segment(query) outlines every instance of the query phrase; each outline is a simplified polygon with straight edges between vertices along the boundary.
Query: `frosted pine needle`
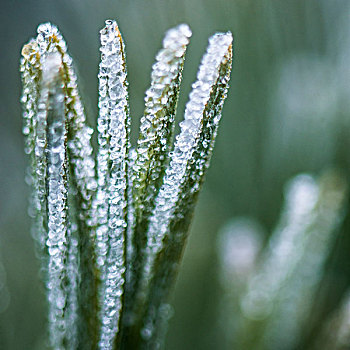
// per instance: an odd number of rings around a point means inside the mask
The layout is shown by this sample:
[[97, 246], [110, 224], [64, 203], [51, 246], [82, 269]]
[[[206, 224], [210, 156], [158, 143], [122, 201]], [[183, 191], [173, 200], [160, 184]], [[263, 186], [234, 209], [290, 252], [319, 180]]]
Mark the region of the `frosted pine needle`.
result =
[[49, 325], [50, 341], [53, 346], [59, 348], [68, 340], [65, 314], [69, 308], [67, 304], [68, 292], [65, 286], [67, 278], [67, 268], [65, 264], [68, 254], [67, 248], [69, 243], [67, 224], [67, 165], [65, 116], [62, 69], [63, 67], [61, 58], [57, 52], [42, 56], [37, 41], [32, 40], [22, 49], [22, 76], [24, 87], [24, 92], [22, 100], [25, 109], [24, 116], [25, 121], [23, 133], [27, 135], [26, 150], [31, 156], [31, 183], [33, 187], [32, 212], [35, 222], [33, 227], [34, 233], [40, 244], [40, 250], [43, 261], [46, 265], [44, 273], [48, 293], [49, 307]]
[[182, 132], [177, 136], [169, 167], [166, 171], [163, 184], [156, 199], [156, 205], [150, 220], [147, 245], [147, 261], [144, 267], [143, 281], [146, 285], [152, 280], [147, 303], [148, 313], [144, 327], [145, 334], [154, 342], [157, 337], [153, 334], [159, 311], [162, 306], [162, 298], [166, 299], [172, 282], [176, 274], [176, 266], [181, 256], [193, 210], [194, 203], [202, 183], [205, 171], [209, 164], [224, 101], [226, 97], [232, 62], [232, 36], [230, 32], [225, 34], [217, 34], [210, 38], [206, 54], [203, 57], [197, 76], [197, 81], [193, 86], [189, 101], [186, 106], [184, 121], [180, 124]]
[[[65, 181], [70, 183], [70, 190], [66, 192], [70, 198], [69, 218], [78, 224], [76, 225], [65, 225], [73, 228], [80, 234], [79, 244], [80, 258], [71, 256], [67, 260], [67, 269], [71, 283], [76, 288], [69, 288], [70, 300], [76, 300], [79, 295], [80, 308], [68, 302], [66, 316], [68, 322], [77, 327], [76, 314], [78, 309], [80, 317], [92, 317], [81, 310], [84, 308], [91, 309], [88, 305], [93, 297], [94, 287], [91, 262], [93, 257], [91, 247], [90, 221], [91, 194], [96, 186], [94, 170], [94, 164], [90, 142], [92, 130], [85, 125], [85, 117], [77, 89], [76, 78], [72, 65], [72, 60], [66, 50], [66, 45], [57, 28], [49, 23], [38, 26], [38, 35], [35, 40], [31, 40], [24, 48], [22, 52], [22, 74], [24, 82], [28, 80], [24, 76], [29, 75], [32, 82], [29, 86], [32, 90], [32, 97], [28, 99], [24, 96], [22, 100], [26, 106], [30, 103], [34, 104], [33, 99], [39, 94], [43, 95], [44, 91], [41, 85], [45, 85], [50, 75], [49, 70], [46, 77], [42, 76], [42, 68], [39, 62], [46, 60], [47, 55], [54, 55], [61, 60], [60, 77], [61, 75], [62, 111], [64, 118], [64, 124], [67, 129], [64, 135], [67, 161], [66, 174]], [[31, 108], [32, 114], [37, 110], [37, 116], [31, 119], [26, 117], [26, 111], [24, 116], [26, 121], [24, 128], [24, 133], [28, 133], [28, 128], [34, 127], [34, 131], [30, 134], [37, 138], [35, 149], [36, 158], [32, 158], [32, 181], [34, 189], [34, 208], [40, 207], [42, 211], [46, 209], [45, 202], [47, 181], [45, 176], [47, 160], [51, 153], [46, 147], [45, 139], [47, 124], [46, 115], [40, 111], [41, 104], [37, 102], [38, 107]], [[40, 231], [40, 226], [46, 226], [51, 214], [32, 210], [36, 218], [34, 230]], [[78, 281], [78, 261], [84, 262], [79, 266], [91, 271], [84, 275], [92, 277], [84, 279], [79, 287], [83, 289], [85, 293], [77, 293]], [[27, 143], [27, 149], [29, 153], [33, 141], [28, 136]], [[40, 237], [42, 249], [45, 253], [47, 242]], [[76, 334], [72, 327], [68, 327], [71, 335]], [[70, 344], [74, 344], [76, 340], [68, 337]], [[87, 326], [80, 329], [87, 335]], [[46, 237], [47, 227], [40, 236]], [[67, 238], [67, 247], [71, 246], [71, 240]], [[85, 343], [84, 337], [80, 334], [79, 338]], [[71, 254], [79, 252], [70, 249]], [[41, 176], [33, 176], [33, 172]], [[65, 230], [71, 233], [71, 229]], [[32, 120], [31, 124], [27, 122]]]
[[99, 72], [99, 96], [98, 140], [99, 144], [98, 163], [98, 186], [96, 206], [98, 215], [97, 232], [97, 243], [98, 265], [101, 271], [101, 278], [100, 303], [102, 327], [100, 333], [99, 348], [104, 349], [112, 348], [118, 329], [119, 318], [122, 306], [122, 298], [124, 287], [125, 257], [125, 242], [127, 215], [127, 197], [128, 175], [127, 163], [129, 144], [129, 113], [124, 44], [117, 25], [115, 21], [106, 21], [106, 26], [100, 31], [101, 47], [101, 60]]
[[159, 181], [162, 171], [164, 171], [174, 127], [174, 119], [182, 75], [185, 54], [191, 33], [189, 27], [183, 24], [168, 31], [163, 41], [163, 47], [157, 55], [155, 63], [152, 68], [151, 81], [151, 87], [146, 91], [145, 102], [145, 110], [142, 118], [138, 143], [136, 150], [137, 154], [137, 158], [134, 167], [135, 174], [134, 185], [134, 190], [135, 204], [138, 217], [143, 215], [137, 211], [147, 211], [146, 203], [154, 197], [157, 190], [155, 186]]
[[152, 68], [151, 85], [146, 93], [145, 108], [136, 149], [130, 155], [128, 88], [124, 44], [116, 22], [109, 19], [100, 33], [101, 45], [101, 60], [99, 70], [99, 98], [97, 171], [90, 142], [93, 131], [87, 124], [77, 85], [77, 77], [63, 37], [54, 25], [47, 23], [38, 26], [38, 36], [23, 47], [21, 65], [23, 95], [25, 149], [30, 157], [30, 170], [28, 179], [33, 188], [30, 215], [34, 217], [33, 234], [39, 243], [48, 295], [50, 343], [54, 349], [107, 349], [134, 348], [156, 344], [164, 334], [164, 324], [169, 315], [168, 292], [176, 272], [173, 267], [178, 263], [184, 246], [195, 201], [209, 163], [224, 100], [226, 96], [232, 60], [232, 34], [218, 34], [212, 37], [198, 73], [198, 81], [194, 85], [172, 156], [169, 162], [174, 126], [174, 120], [186, 50], [191, 34], [189, 27], [183, 24], [168, 31]]
[[94, 227], [92, 208], [92, 195], [96, 188], [94, 163], [90, 141], [93, 130], [86, 125], [86, 119], [79, 95], [77, 84], [77, 79], [74, 69], [72, 59], [67, 52], [67, 46], [56, 26], [46, 23], [39, 26], [36, 41], [42, 56], [48, 52], [58, 52], [62, 59], [63, 65], [65, 104], [65, 110], [67, 125], [67, 148], [69, 160], [70, 180], [70, 188], [69, 195], [73, 197], [71, 201], [74, 205], [69, 214], [75, 216], [79, 238], [78, 250], [80, 255], [79, 260], [80, 275], [86, 276], [81, 281], [79, 287], [81, 291], [78, 295], [78, 313], [81, 320], [79, 330], [80, 346], [85, 346], [96, 343], [96, 328], [97, 314], [96, 304], [97, 282], [95, 274], [95, 260], [92, 236]]
[[[134, 252], [131, 275], [131, 288], [134, 292], [138, 292], [138, 284], [144, 259], [144, 254], [147, 242], [146, 235], [149, 217], [153, 209], [155, 198], [159, 190], [167, 163], [174, 129], [174, 121], [180, 86], [186, 50], [191, 34], [190, 28], [183, 24], [168, 30], [163, 41], [163, 46], [156, 57], [156, 61], [152, 68], [150, 89], [146, 90], [144, 115], [141, 119], [140, 131], [136, 151], [137, 155], [134, 167], [133, 194], [135, 209], [135, 223], [133, 239]], [[134, 295], [131, 291], [130, 299], [134, 299]]]
[[[163, 184], [156, 199], [156, 207], [150, 220], [151, 222], [148, 233], [148, 245], [151, 255], [162, 249], [160, 245], [169, 230], [169, 226], [173, 217], [179, 201], [183, 200], [181, 192], [184, 186], [187, 186], [191, 176], [195, 180], [190, 190], [193, 194], [198, 191], [201, 179], [210, 156], [213, 141], [216, 135], [216, 129], [221, 116], [221, 107], [226, 96], [227, 84], [230, 72], [232, 59], [232, 34], [218, 34], [210, 39], [207, 52], [203, 58], [197, 77], [197, 81], [193, 86], [189, 101], [186, 106], [184, 121], [180, 123], [181, 131], [176, 140], [170, 164], [166, 172]], [[202, 152], [202, 157], [193, 162], [195, 152]]]

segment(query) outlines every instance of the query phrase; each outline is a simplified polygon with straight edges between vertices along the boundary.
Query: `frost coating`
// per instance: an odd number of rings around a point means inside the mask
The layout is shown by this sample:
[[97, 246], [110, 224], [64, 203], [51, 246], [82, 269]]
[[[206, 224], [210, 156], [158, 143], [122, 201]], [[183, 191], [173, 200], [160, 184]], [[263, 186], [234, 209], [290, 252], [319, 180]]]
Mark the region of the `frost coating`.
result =
[[76, 223], [69, 223], [68, 230], [68, 235], [70, 239], [68, 250], [67, 274], [70, 282], [67, 287], [67, 291], [68, 297], [67, 301], [68, 307], [66, 311], [66, 330], [67, 328], [66, 337], [67, 337], [69, 346], [66, 347], [72, 350], [76, 349], [78, 345], [78, 341], [77, 316], [79, 312], [78, 308], [79, 302], [78, 296], [79, 284], [80, 281], [79, 276], [79, 253], [78, 249], [79, 245], [77, 237], [78, 235], [77, 231], [78, 229]]
[[[203, 115], [209, 101], [212, 89], [219, 79], [219, 70], [220, 66], [225, 59], [233, 40], [231, 34], [218, 34], [210, 39], [206, 55], [203, 58], [197, 77], [197, 82], [193, 85], [193, 89], [190, 95], [190, 99], [186, 106], [184, 121], [180, 124], [181, 128], [181, 133], [177, 136], [174, 149], [169, 167], [166, 172], [163, 185], [156, 200], [156, 205], [154, 213], [151, 218], [151, 223], [148, 236], [148, 246], [152, 254], [160, 248], [160, 243], [168, 229], [168, 226], [175, 209], [175, 205], [179, 199], [180, 190], [182, 185], [186, 179], [186, 172], [193, 154], [198, 146], [199, 137], [203, 126]], [[219, 114], [214, 122], [214, 126], [218, 123], [220, 116]], [[202, 144], [204, 148], [210, 145]], [[205, 164], [198, 164], [200, 168]]]
[[[67, 302], [67, 292], [66, 287], [67, 271], [65, 262], [68, 253], [67, 248], [68, 244], [67, 229], [67, 174], [66, 151], [66, 136], [64, 102], [64, 96], [62, 88], [62, 78], [59, 73], [62, 68], [61, 56], [57, 53], [52, 53], [43, 58], [43, 64], [42, 77], [43, 85], [39, 105], [39, 112], [38, 119], [42, 118], [47, 121], [47, 145], [46, 149], [47, 159], [47, 196], [48, 218], [48, 234], [46, 242], [49, 255], [47, 283], [49, 306], [49, 321], [50, 341], [55, 348], [64, 348], [64, 342], [66, 330], [65, 315], [65, 309]], [[43, 109], [41, 114], [40, 106], [42, 105]]]
[[[24, 109], [23, 116], [24, 120], [23, 133], [25, 136], [25, 151], [30, 157], [30, 165], [28, 171], [27, 181], [33, 188], [30, 201], [29, 215], [35, 220], [32, 226], [32, 235], [38, 243], [41, 261], [46, 259], [45, 248], [46, 226], [45, 228], [46, 212], [46, 194], [45, 179], [46, 159], [44, 149], [46, 141], [46, 120], [40, 119], [39, 125], [37, 121], [39, 95], [39, 81], [41, 77], [41, 67], [40, 56], [37, 43], [32, 39], [29, 43], [24, 46], [22, 50], [21, 66], [20, 69], [22, 77], [23, 91], [21, 101]], [[46, 268], [46, 262], [42, 261], [42, 268]], [[39, 126], [39, 130], [37, 130], [37, 126]]]
[[130, 149], [129, 155], [128, 178], [128, 188], [127, 192], [128, 200], [127, 226], [126, 235], [126, 264], [127, 262], [126, 271], [126, 285], [129, 285], [131, 282], [132, 258], [134, 253], [134, 248], [132, 243], [134, 234], [133, 229], [135, 221], [135, 215], [133, 202], [132, 191], [132, 186], [135, 175], [133, 171], [134, 164], [136, 160], [136, 153], [135, 149]]
[[119, 319], [122, 306], [122, 296], [124, 288], [125, 257], [124, 248], [127, 214], [126, 216], [127, 200], [127, 164], [129, 144], [129, 113], [124, 43], [115, 21], [108, 20], [105, 27], [100, 31], [101, 47], [101, 60], [99, 72], [99, 106], [100, 112], [98, 120], [99, 143], [98, 164], [98, 187], [96, 203], [93, 205], [97, 208], [98, 218], [96, 235], [97, 243], [97, 260], [101, 273], [101, 280], [100, 301], [101, 309], [100, 316], [102, 325], [99, 343], [99, 349], [111, 349], [118, 330]]

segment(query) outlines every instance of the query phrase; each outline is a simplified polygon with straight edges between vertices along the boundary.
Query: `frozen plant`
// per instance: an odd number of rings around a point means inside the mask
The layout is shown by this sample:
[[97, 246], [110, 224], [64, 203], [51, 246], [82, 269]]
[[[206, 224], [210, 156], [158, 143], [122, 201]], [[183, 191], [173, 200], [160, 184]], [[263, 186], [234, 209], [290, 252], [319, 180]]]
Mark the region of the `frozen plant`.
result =
[[49, 346], [54, 349], [133, 349], [160, 348], [166, 327], [166, 321], [169, 315], [168, 295], [175, 278], [186, 240], [196, 200], [210, 161], [222, 108], [227, 92], [232, 62], [232, 33], [218, 33], [211, 37], [186, 107], [184, 119], [180, 124], [181, 130], [172, 147], [174, 120], [186, 50], [191, 34], [189, 27], [183, 24], [168, 31], [152, 68], [151, 85], [145, 95], [145, 108], [136, 149], [132, 149], [129, 140], [130, 126], [125, 46], [116, 22], [109, 19], [100, 33], [101, 47], [101, 60], [99, 68], [99, 113], [97, 121], [98, 148], [94, 154], [91, 144], [92, 130], [87, 124], [83, 106], [79, 95], [75, 70], [65, 42], [57, 28], [49, 23], [41, 24], [37, 29], [38, 36], [23, 47], [21, 65], [23, 88], [22, 101], [24, 112], [25, 151], [30, 156], [29, 179], [32, 190], [30, 213], [34, 219], [32, 231], [38, 246], [48, 302]]

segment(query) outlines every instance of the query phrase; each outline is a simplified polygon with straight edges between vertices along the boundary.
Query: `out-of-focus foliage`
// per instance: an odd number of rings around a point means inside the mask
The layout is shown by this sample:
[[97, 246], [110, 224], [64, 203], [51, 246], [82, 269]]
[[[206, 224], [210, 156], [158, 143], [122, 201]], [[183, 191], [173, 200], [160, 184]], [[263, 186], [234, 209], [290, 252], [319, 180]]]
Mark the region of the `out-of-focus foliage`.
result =
[[[319, 307], [316, 296], [324, 271], [324, 265], [331, 251], [345, 211], [345, 201], [348, 193], [345, 178], [333, 171], [329, 171], [316, 180], [308, 175], [298, 175], [286, 187], [285, 203], [277, 226], [263, 250], [259, 252], [257, 234], [254, 225], [249, 221], [234, 220], [230, 225], [225, 226], [219, 236], [220, 244], [218, 255], [221, 261], [223, 279], [222, 283], [228, 299], [222, 304], [221, 322], [225, 327], [227, 348], [244, 349], [281, 349], [294, 349], [298, 346], [311, 315], [312, 308]], [[345, 308], [338, 325], [345, 329], [329, 343], [337, 349], [337, 343], [346, 343], [346, 329], [350, 320]]]
[[[219, 267], [216, 251], [218, 230], [232, 217], [243, 216], [253, 217], [264, 228], [257, 233], [261, 244], [267, 242], [282, 208], [283, 183], [301, 171], [318, 175], [326, 168], [333, 167], [343, 170], [346, 181], [350, 178], [349, 156], [349, 134], [350, 28], [348, 19], [349, 1], [310, 0], [263, 1], [249, 0], [169, 0], [120, 0], [84, 1], [2, 0], [0, 6], [1, 54], [0, 161], [0, 251], [6, 274], [7, 287], [11, 295], [10, 304], [0, 313], [0, 349], [41, 349], [45, 317], [44, 294], [40, 287], [32, 240], [29, 233], [29, 219], [26, 213], [28, 192], [23, 180], [25, 165], [23, 150], [21, 110], [18, 102], [20, 87], [18, 68], [21, 47], [37, 24], [49, 20], [57, 24], [68, 42], [80, 72], [80, 82], [87, 100], [89, 121], [95, 123], [97, 112], [97, 92], [98, 41], [96, 34], [106, 18], [118, 18], [128, 48], [127, 53], [130, 88], [131, 119], [138, 120], [143, 110], [143, 94], [149, 83], [150, 68], [162, 36], [166, 29], [184, 22], [189, 24], [194, 34], [188, 51], [178, 109], [181, 115], [208, 36], [217, 31], [232, 30], [235, 40], [234, 74], [211, 166], [201, 197], [173, 299], [176, 312], [170, 322], [166, 349], [201, 349], [224, 348], [224, 337], [217, 331], [218, 307], [224, 298], [217, 271]], [[346, 213], [326, 262], [321, 285], [317, 292], [317, 303], [300, 338], [300, 348], [307, 349], [315, 345], [322, 326], [318, 320], [325, 320], [338, 309], [350, 281], [350, 265], [348, 261], [350, 218]]]

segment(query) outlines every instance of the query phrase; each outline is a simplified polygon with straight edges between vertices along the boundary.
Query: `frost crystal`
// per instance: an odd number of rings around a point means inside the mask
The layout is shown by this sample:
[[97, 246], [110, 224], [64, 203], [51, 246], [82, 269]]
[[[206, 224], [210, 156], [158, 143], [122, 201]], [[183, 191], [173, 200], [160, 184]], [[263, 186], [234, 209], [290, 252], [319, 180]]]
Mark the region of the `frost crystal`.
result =
[[165, 333], [167, 320], [172, 313], [167, 299], [185, 241], [195, 201], [208, 166], [227, 89], [232, 60], [232, 37], [230, 33], [214, 35], [210, 40], [208, 50], [204, 57], [185, 112], [185, 119], [181, 124], [181, 132], [171, 153], [175, 114], [186, 50], [191, 34], [189, 27], [183, 24], [168, 31], [152, 68], [150, 88], [146, 91], [145, 108], [136, 149], [130, 152], [130, 128], [125, 50], [121, 34], [115, 21], [108, 20], [100, 33], [99, 99], [97, 167], [95, 163], [91, 141], [93, 131], [88, 125], [78, 90], [76, 74], [63, 37], [55, 26], [49, 23], [40, 24], [37, 31], [38, 35], [23, 47], [21, 65], [23, 88], [22, 98], [24, 123], [25, 149], [30, 158], [30, 169], [27, 179], [33, 190], [31, 201], [30, 214], [34, 219], [33, 234], [38, 242], [48, 297], [50, 345], [55, 349], [115, 349], [159, 345]]

